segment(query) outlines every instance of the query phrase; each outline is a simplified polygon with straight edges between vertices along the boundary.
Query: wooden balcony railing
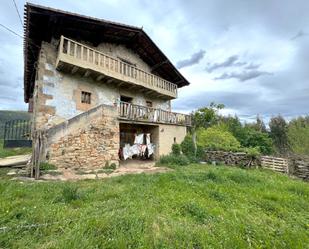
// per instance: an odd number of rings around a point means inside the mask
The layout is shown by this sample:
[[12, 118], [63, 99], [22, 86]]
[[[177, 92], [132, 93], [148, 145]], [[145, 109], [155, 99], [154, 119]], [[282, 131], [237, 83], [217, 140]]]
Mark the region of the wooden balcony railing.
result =
[[179, 113], [171, 112], [160, 109], [153, 108], [139, 105], [137, 105], [125, 102], [120, 102], [118, 106], [118, 109], [119, 117], [125, 119], [135, 121], [140, 121], [158, 123], [163, 123], [180, 125], [191, 126], [191, 116], [189, 115]]
[[110, 56], [92, 48], [72, 40], [65, 37], [61, 36], [59, 47], [57, 62], [57, 68], [59, 63], [63, 62], [87, 69], [87, 68], [107, 76], [115, 78], [119, 80], [141, 86], [157, 92], [157, 93], [168, 96], [172, 98], [177, 98], [177, 85], [161, 78], [153, 74], [144, 71], [140, 69], [111, 56]]

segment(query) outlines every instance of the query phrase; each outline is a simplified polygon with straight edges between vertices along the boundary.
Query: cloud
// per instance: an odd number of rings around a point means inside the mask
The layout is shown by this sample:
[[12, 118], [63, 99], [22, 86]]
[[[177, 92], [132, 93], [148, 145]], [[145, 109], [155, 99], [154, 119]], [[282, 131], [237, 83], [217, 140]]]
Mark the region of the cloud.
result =
[[178, 61], [176, 65], [178, 69], [179, 69], [190, 66], [197, 64], [203, 59], [206, 52], [203, 50], [201, 50], [197, 52], [191, 55], [192, 56], [188, 59], [186, 59]]
[[261, 65], [262, 64], [257, 64], [251, 63], [245, 67], [244, 68], [248, 70], [254, 70], [258, 69]]
[[301, 38], [305, 36], [308, 36], [309, 34], [309, 33], [303, 32], [305, 31], [300, 30], [296, 35], [291, 38], [291, 40], [295, 40]]
[[267, 72], [263, 71], [254, 70], [250, 71], [244, 71], [239, 73], [237, 72], [228, 73], [224, 73], [220, 76], [213, 79], [216, 80], [221, 80], [230, 79], [234, 78], [240, 80], [241, 82], [249, 80], [260, 77], [260, 76], [267, 75], [272, 75], [272, 73]]
[[[245, 119], [249, 119], [259, 113], [263, 116], [280, 113], [285, 116], [308, 114], [309, 98], [308, 86], [309, 78], [308, 62], [309, 54], [308, 38], [309, 31], [304, 28], [309, 26], [309, 0], [274, 1], [270, 4], [269, 0], [250, 1], [236, 0], [231, 1], [221, 0], [197, 0], [193, 1], [177, 0], [166, 1], [162, 0], [153, 1], [137, 0], [95, 0], [81, 1], [65, 0], [61, 1], [35, 0], [39, 4], [105, 19], [142, 27], [171, 61], [178, 61], [177, 66], [181, 68], [203, 63], [206, 51], [208, 64], [204, 66], [212, 72], [218, 71], [218, 75], [212, 75], [202, 68], [196, 66], [182, 72], [192, 85], [179, 89], [179, 99], [172, 101], [176, 111], [189, 111], [212, 101], [226, 104], [227, 109], [232, 109]], [[20, 79], [23, 75], [23, 68], [22, 39], [19, 38], [0, 28], [0, 50], [6, 52], [0, 54], [0, 108], [11, 109], [25, 109], [27, 105], [23, 104], [23, 85]], [[23, 31], [11, 1], [3, 1], [0, 11], [0, 23], [5, 24], [22, 35]], [[21, 13], [25, 1], [20, 0], [16, 2]], [[250, 84], [242, 83], [251, 78]], [[222, 78], [214, 81], [213, 77]], [[271, 75], [273, 71], [272, 77], [262, 77]], [[192, 55], [186, 58], [185, 54]], [[223, 80], [230, 78], [234, 80]]]
[[242, 62], [237, 62], [239, 58], [239, 56], [238, 55], [234, 55], [229, 57], [226, 60], [221, 63], [219, 63], [209, 64], [206, 69], [209, 73], [210, 73], [219, 68], [224, 68], [234, 66], [241, 66], [245, 64], [247, 64]]

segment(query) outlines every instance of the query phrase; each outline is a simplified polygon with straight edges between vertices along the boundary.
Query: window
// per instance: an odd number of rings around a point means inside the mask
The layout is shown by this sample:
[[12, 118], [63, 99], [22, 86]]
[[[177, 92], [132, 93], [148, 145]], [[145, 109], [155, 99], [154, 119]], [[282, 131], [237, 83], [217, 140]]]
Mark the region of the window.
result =
[[132, 103], [133, 98], [125, 96], [120, 96], [120, 101], [130, 103]]
[[81, 103], [90, 104], [91, 104], [91, 93], [82, 91], [81, 94]]
[[154, 107], [153, 106], [153, 103], [150, 101], [146, 101], [146, 106], [150, 108]]

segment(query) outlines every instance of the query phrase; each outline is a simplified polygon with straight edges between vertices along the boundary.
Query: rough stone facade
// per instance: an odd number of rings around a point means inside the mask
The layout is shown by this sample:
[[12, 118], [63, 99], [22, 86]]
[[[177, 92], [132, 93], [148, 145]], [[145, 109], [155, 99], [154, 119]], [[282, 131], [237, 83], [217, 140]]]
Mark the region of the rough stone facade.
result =
[[[151, 101], [154, 108], [158, 108], [169, 111], [171, 110], [170, 101], [157, 98], [153, 98], [147, 97], [141, 92], [117, 88], [118, 87], [102, 82], [98, 82], [93, 79], [72, 74], [67, 74], [60, 71], [56, 70], [55, 66], [57, 57], [57, 47], [58, 41], [55, 40], [51, 43], [43, 42], [38, 62], [38, 68], [33, 99], [34, 113], [36, 128], [48, 128], [60, 123], [100, 104], [113, 105], [119, 101], [121, 95], [133, 98], [133, 104], [146, 106], [146, 101]], [[103, 52], [129, 60], [133, 62], [139, 67], [149, 71], [148, 65], [141, 60], [135, 53], [119, 45], [105, 44], [101, 44], [96, 49], [100, 48]], [[91, 105], [82, 105], [80, 102], [81, 91], [91, 92], [92, 97]]]
[[116, 108], [103, 105], [84, 113], [69, 121], [71, 123], [64, 123], [48, 130], [47, 137], [47, 143], [46, 160], [60, 168], [91, 169], [101, 168], [109, 164], [115, 163], [118, 167], [119, 131], [119, 124], [116, 115]]
[[[46, 131], [46, 143], [43, 160], [46, 160], [60, 168], [76, 168], [96, 169], [112, 163], [119, 165], [120, 129], [117, 106], [120, 96], [132, 97], [134, 104], [146, 106], [148, 101], [152, 102], [152, 107], [164, 110], [171, 111], [171, 101], [147, 96], [141, 92], [117, 87], [111, 84], [107, 84], [104, 80], [99, 82], [89, 77], [83, 77], [77, 74], [71, 74], [56, 70], [57, 52], [57, 45], [59, 41], [54, 40], [50, 43], [42, 42], [41, 49], [38, 60], [34, 92], [32, 100], [33, 106], [33, 129]], [[154, 134], [156, 146], [155, 158], [171, 152], [171, 147], [174, 142], [180, 143], [186, 135], [186, 127], [181, 125], [155, 124]], [[151, 72], [151, 68], [132, 51], [120, 45], [108, 44], [100, 44], [96, 49], [121, 59], [127, 60], [147, 72]], [[81, 91], [91, 92], [91, 103], [87, 104], [81, 102]]]

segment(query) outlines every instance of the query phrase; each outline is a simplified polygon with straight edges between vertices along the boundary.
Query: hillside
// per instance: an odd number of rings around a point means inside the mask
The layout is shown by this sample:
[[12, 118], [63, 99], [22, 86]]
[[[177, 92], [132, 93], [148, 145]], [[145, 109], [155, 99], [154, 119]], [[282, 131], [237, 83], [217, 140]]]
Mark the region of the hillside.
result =
[[0, 110], [0, 139], [4, 138], [3, 137], [4, 130], [4, 126], [5, 122], [9, 121], [10, 120], [22, 119], [23, 120], [29, 120], [31, 116], [31, 114], [26, 111], [14, 111]]

